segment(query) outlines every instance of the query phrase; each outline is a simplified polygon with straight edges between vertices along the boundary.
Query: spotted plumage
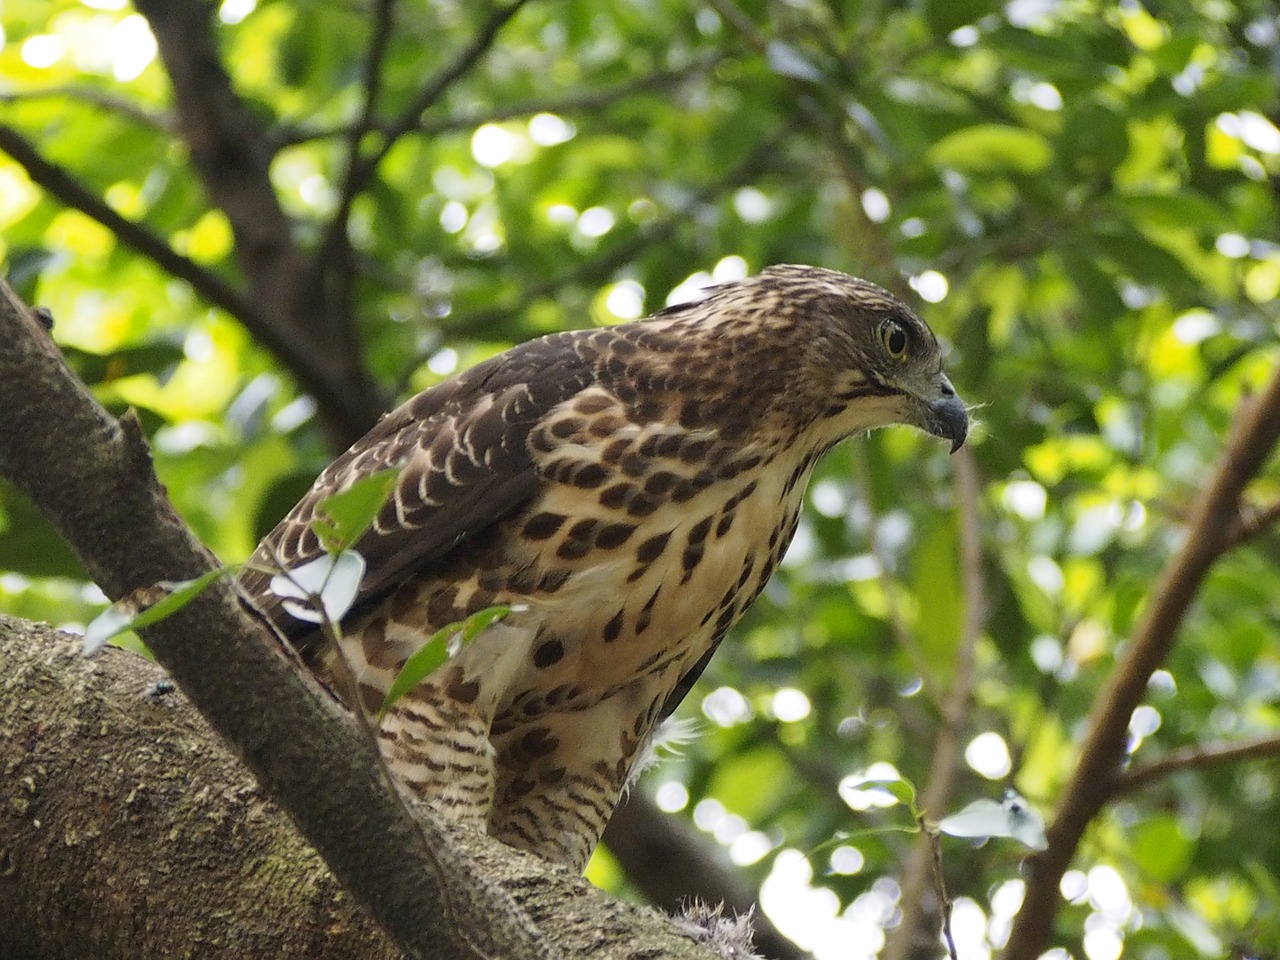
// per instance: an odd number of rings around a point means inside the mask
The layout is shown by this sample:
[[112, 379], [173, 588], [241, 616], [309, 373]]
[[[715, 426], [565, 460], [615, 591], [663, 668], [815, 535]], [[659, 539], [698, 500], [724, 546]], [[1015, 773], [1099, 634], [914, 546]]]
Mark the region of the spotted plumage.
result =
[[809, 473], [822, 453], [845, 437], [891, 423], [908, 423], [960, 445], [967, 431], [967, 413], [943, 373], [937, 339], [904, 303], [871, 284], [830, 270], [784, 265], [710, 290], [701, 301], [672, 307], [641, 323], [552, 335], [521, 345], [407, 401], [321, 474], [314, 487], [259, 548], [255, 563], [301, 565], [322, 551], [310, 527], [318, 502], [368, 473], [393, 465], [402, 467], [393, 495], [358, 547], [369, 567], [338, 651], [325, 649], [313, 626], [290, 617], [259, 571], [242, 574], [241, 585], [252, 602], [323, 674], [341, 654], [364, 708], [375, 711], [404, 660], [439, 628], [495, 603], [520, 605], [395, 704], [378, 731], [384, 756], [401, 783], [444, 813], [512, 843], [581, 869], [615, 806], [642, 743], [686, 693], [719, 641], [767, 583], [794, 533]]

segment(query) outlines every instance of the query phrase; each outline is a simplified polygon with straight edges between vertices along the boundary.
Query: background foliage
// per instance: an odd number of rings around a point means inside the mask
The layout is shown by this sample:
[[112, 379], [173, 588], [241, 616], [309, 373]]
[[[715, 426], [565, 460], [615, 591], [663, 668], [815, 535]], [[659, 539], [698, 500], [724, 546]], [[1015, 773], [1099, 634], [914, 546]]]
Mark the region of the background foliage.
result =
[[[183, 515], [224, 561], [241, 560], [373, 411], [531, 335], [640, 317], [706, 284], [786, 261], [835, 266], [909, 293], [952, 348], [952, 377], [981, 420], [970, 444], [978, 484], [967, 497], [939, 444], [899, 429], [843, 445], [821, 465], [800, 534], [778, 577], [724, 647], [682, 712], [702, 720], [703, 735], [648, 778], [660, 807], [692, 820], [762, 891], [762, 907], [786, 934], [821, 957], [873, 955], [903, 919], [900, 880], [915, 838], [867, 828], [911, 825], [905, 806], [858, 783], [869, 774], [931, 783], [939, 736], [953, 736], [965, 752], [936, 816], [1013, 787], [1048, 816], [1072, 772], [1086, 717], [1119, 659], [1239, 406], [1277, 367], [1280, 20], [1264, 0], [921, 2], [528, 2], [505, 8], [455, 2], [223, 0], [213, 20], [219, 54], [260, 140], [264, 167], [306, 271], [277, 281], [309, 289], [322, 351], [342, 369], [349, 410], [299, 387], [298, 371], [248, 314], [272, 308], [246, 245], [253, 219], [211, 197], [147, 19], [120, 0], [8, 0], [0, 24], [0, 246], [11, 281], [56, 317], [55, 338], [104, 403], [139, 409], [154, 441], [157, 469]], [[1120, 795], [1095, 822], [1063, 882], [1053, 945], [1079, 958], [1276, 956], [1280, 939], [1280, 803], [1274, 757], [1280, 690], [1280, 541], [1266, 531], [1220, 561], [1130, 727], [1134, 767], [1225, 743], [1262, 743], [1246, 762], [1182, 763]], [[0, 606], [24, 616], [81, 624], [102, 604], [54, 536], [14, 493], [0, 488]], [[977, 847], [947, 837], [941, 844], [961, 955], [980, 958], [1002, 947], [1022, 892], [1021, 846], [1005, 839]], [[23, 143], [199, 273], [241, 293], [245, 312], [214, 305], [143, 242], [124, 242], [107, 218], [23, 153]], [[603, 852], [591, 868], [595, 881], [625, 891], [626, 868]], [[1280, 499], [1280, 475], [1270, 468], [1250, 491], [1261, 510]]]

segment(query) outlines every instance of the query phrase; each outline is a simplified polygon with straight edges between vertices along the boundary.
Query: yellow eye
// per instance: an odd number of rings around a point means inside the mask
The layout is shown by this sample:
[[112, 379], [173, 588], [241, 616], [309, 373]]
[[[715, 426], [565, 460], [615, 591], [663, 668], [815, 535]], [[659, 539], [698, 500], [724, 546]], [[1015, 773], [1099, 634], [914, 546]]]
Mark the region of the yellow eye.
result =
[[908, 339], [905, 329], [898, 322], [891, 320], [885, 320], [880, 326], [879, 330], [883, 345], [890, 356], [895, 359], [903, 359], [907, 351]]

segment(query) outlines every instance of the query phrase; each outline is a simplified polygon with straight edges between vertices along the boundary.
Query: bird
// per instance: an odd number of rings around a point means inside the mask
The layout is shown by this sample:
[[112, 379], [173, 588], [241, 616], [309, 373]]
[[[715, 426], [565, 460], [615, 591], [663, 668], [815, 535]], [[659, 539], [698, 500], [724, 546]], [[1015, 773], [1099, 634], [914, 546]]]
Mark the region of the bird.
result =
[[[584, 868], [648, 740], [689, 691], [720, 642], [769, 581], [795, 533], [808, 480], [818, 458], [841, 440], [892, 424], [910, 425], [961, 447], [968, 433], [968, 411], [944, 371], [942, 350], [933, 332], [905, 302], [873, 283], [817, 266], [779, 265], [721, 284], [637, 322], [551, 334], [516, 346], [416, 395], [389, 414], [320, 474], [312, 488], [261, 544], [239, 577], [242, 594], [320, 676], [346, 675], [352, 707], [372, 718], [382, 756], [401, 789], [445, 817], [580, 872]], [[392, 492], [371, 527], [354, 545], [367, 567], [336, 643], [312, 622], [296, 618], [270, 586], [271, 568], [294, 569], [325, 554], [313, 526], [321, 502], [364, 476], [398, 466]], [[496, 604], [511, 608], [378, 717], [379, 708], [404, 662], [437, 631]]]

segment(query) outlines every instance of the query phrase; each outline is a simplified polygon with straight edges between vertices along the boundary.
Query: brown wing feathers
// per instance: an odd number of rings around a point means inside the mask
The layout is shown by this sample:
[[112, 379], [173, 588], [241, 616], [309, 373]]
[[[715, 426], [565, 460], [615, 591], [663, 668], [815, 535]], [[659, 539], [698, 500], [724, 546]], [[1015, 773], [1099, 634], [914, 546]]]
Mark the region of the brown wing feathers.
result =
[[[324, 552], [310, 526], [320, 502], [363, 476], [391, 466], [403, 467], [395, 488], [376, 523], [354, 547], [366, 558], [367, 570], [355, 606], [363, 606], [385, 594], [409, 574], [438, 561], [467, 536], [477, 534], [525, 502], [540, 484], [527, 445], [530, 430], [547, 412], [594, 381], [592, 366], [578, 349], [589, 332], [554, 335], [526, 343], [414, 397], [388, 415], [322, 473], [310, 491], [260, 545], [250, 562], [253, 567], [294, 569]], [[270, 574], [247, 568], [237, 579], [248, 598], [287, 638], [304, 641], [315, 626], [292, 618], [269, 588]]]

